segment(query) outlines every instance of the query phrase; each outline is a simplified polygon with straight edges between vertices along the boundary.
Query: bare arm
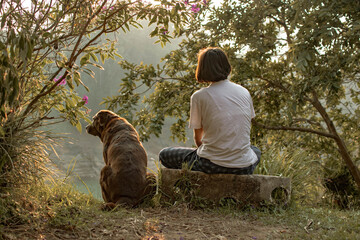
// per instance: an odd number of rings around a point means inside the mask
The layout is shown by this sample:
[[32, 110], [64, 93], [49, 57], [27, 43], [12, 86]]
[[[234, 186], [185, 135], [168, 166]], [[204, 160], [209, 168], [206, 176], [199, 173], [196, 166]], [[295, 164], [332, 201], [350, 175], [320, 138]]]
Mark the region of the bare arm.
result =
[[203, 133], [203, 129], [201, 128], [199, 129], [194, 129], [194, 141], [197, 147], [199, 147], [202, 143], [201, 138], [202, 140]]

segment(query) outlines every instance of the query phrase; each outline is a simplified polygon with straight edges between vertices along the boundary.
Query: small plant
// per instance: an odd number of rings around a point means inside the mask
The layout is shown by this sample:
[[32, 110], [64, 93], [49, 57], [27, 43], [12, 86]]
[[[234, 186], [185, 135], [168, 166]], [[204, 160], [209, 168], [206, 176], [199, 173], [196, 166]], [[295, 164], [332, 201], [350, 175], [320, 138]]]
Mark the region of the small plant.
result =
[[324, 176], [322, 180], [324, 186], [326, 190], [324, 194], [324, 199], [323, 197], [324, 202], [333, 207], [338, 207], [344, 209], [359, 208], [360, 204], [360, 193], [356, 187], [350, 173], [345, 167], [339, 166], [335, 168], [328, 163], [330, 162], [334, 163], [334, 161], [328, 161], [325, 167]]
[[305, 203], [303, 202], [310, 203], [319, 202], [321, 198], [321, 194], [324, 190], [320, 180], [323, 172], [320, 162], [313, 157], [313, 156], [302, 150], [294, 150], [292, 147], [284, 148], [274, 145], [268, 149], [263, 151], [262, 159], [259, 165], [255, 170], [254, 174], [272, 175], [284, 177], [289, 177], [291, 180], [292, 191], [291, 199], [296, 202]]
[[[203, 209], [204, 208], [213, 206], [214, 204], [199, 196], [198, 197], [199, 186], [197, 185], [195, 180], [191, 178], [190, 172], [191, 167], [187, 163], [183, 163], [181, 171], [183, 175], [175, 182], [173, 186], [163, 186], [161, 180], [162, 178], [160, 170], [159, 187], [159, 193], [160, 205], [167, 206], [172, 206], [185, 204], [189, 208], [197, 209], [199, 208]], [[162, 190], [164, 187], [171, 188], [167, 193], [171, 192], [170, 196], [165, 193]]]
[[33, 223], [33, 224], [46, 222], [55, 226], [76, 226], [79, 222], [77, 217], [79, 216], [81, 211], [90, 207], [96, 207], [100, 203], [90, 195], [86, 195], [79, 192], [68, 182], [58, 180], [50, 182], [39, 181], [31, 185], [23, 185], [14, 191], [12, 191], [5, 197], [0, 198], [0, 224], [5, 226], [17, 224]]

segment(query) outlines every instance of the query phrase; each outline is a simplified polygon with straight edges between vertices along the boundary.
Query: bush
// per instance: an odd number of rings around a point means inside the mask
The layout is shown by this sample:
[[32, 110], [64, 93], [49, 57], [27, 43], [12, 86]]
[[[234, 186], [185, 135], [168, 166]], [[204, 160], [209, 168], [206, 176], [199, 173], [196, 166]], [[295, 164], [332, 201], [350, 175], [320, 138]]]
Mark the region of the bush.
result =
[[29, 223], [47, 222], [51, 225], [58, 226], [74, 226], [80, 223], [77, 218], [82, 210], [89, 207], [96, 208], [100, 203], [90, 195], [83, 194], [77, 191], [71, 183], [60, 180], [49, 182], [39, 181], [31, 185], [23, 185], [3, 195], [0, 199], [0, 225], [15, 225]]
[[303, 203], [317, 203], [321, 200], [321, 196], [324, 189], [320, 181], [323, 171], [320, 162], [313, 155], [306, 151], [289, 146], [285, 148], [279, 145], [272, 145], [272, 146], [264, 150], [262, 155], [260, 164], [256, 168], [254, 173], [257, 174], [272, 175], [284, 177], [288, 177], [291, 179], [292, 195], [292, 201]]

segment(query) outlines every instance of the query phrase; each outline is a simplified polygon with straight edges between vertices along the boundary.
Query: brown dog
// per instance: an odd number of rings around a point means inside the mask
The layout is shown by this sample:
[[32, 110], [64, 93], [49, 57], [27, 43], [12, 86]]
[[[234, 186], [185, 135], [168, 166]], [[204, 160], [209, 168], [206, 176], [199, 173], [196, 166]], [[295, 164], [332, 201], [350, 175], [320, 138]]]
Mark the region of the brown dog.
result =
[[103, 143], [103, 155], [105, 166], [101, 171], [100, 182], [103, 198], [106, 204], [104, 208], [111, 209], [118, 204], [132, 207], [139, 203], [144, 196], [146, 188], [148, 184], [146, 173], [147, 167], [147, 155], [145, 150], [139, 140], [139, 136], [136, 130], [127, 120], [108, 110], [100, 110], [93, 118], [93, 122], [86, 127], [88, 133], [99, 137]]

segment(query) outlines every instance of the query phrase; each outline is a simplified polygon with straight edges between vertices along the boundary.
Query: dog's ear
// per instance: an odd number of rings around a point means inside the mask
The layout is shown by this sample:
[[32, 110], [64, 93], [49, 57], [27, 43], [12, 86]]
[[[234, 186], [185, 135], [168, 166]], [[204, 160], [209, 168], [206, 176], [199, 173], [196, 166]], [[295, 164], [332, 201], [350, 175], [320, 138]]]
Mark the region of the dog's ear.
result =
[[100, 110], [102, 111], [98, 112], [94, 118], [94, 121], [96, 129], [101, 133], [105, 128], [108, 123], [114, 118], [118, 118], [118, 115], [110, 111], [104, 110]]
[[110, 120], [117, 117], [118, 116], [114, 113], [110, 111], [103, 110], [98, 113], [98, 122], [101, 127], [105, 128], [105, 127]]

